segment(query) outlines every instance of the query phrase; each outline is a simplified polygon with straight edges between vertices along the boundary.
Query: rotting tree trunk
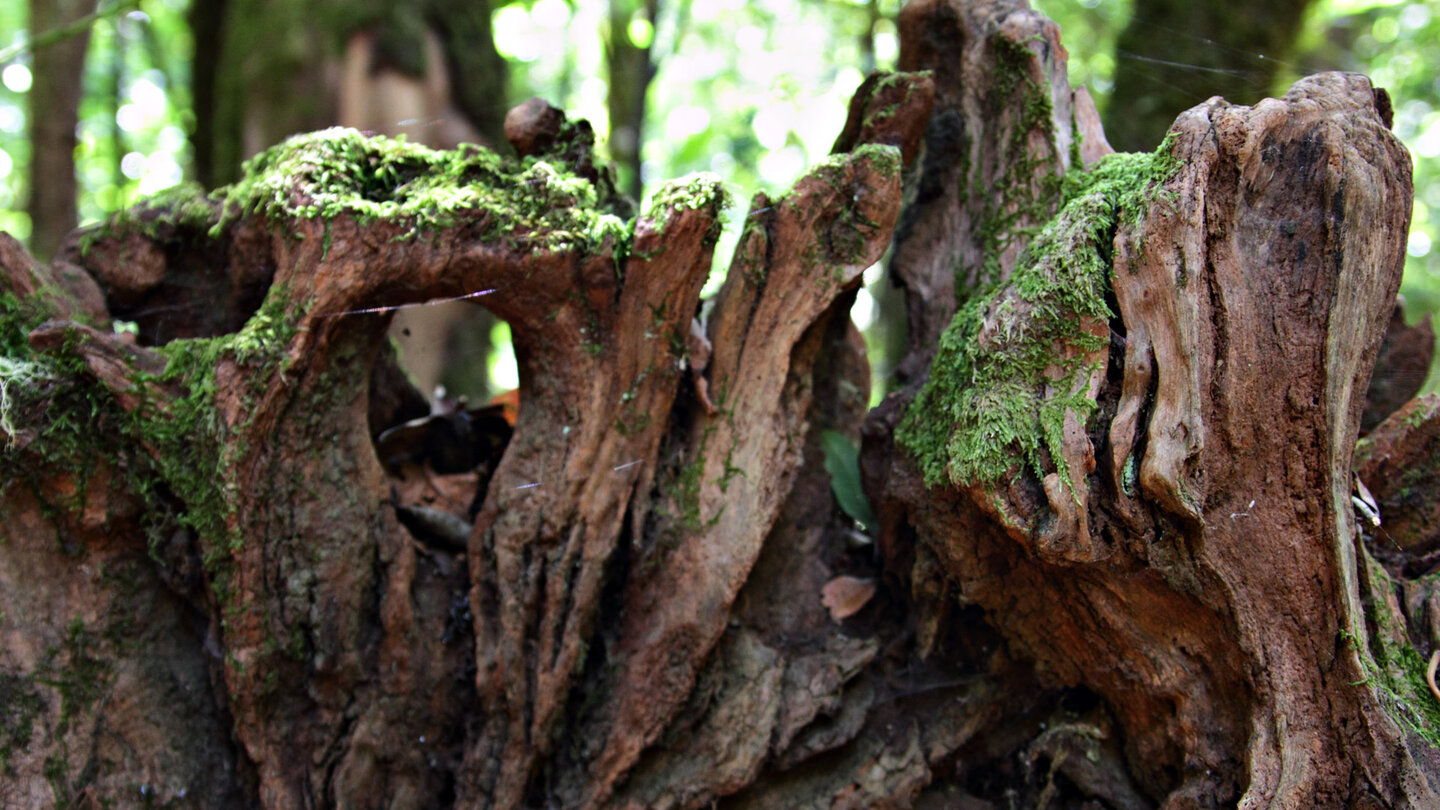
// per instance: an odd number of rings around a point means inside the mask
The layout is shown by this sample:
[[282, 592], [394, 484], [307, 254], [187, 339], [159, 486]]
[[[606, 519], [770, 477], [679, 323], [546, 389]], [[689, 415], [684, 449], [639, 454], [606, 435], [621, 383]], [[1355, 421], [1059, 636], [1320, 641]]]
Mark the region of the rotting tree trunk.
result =
[[[951, 4], [931, 1], [907, 6], [900, 29], [935, 54], [905, 66], [937, 68], [937, 106], [927, 142], [962, 145], [953, 157], [927, 152], [960, 178], [908, 214], [894, 269], [912, 286], [912, 308], [947, 322], [950, 304], [925, 293], [959, 279], [961, 307], [907, 416], [908, 395], [892, 399], [869, 418], [865, 462], [890, 572], [915, 592], [922, 637], [943, 638], [958, 603], [983, 610], [985, 621], [1006, 641], [1005, 654], [1029, 663], [1043, 684], [1092, 692], [1100, 705], [1071, 732], [1074, 755], [1102, 741], [1121, 750], [1136, 788], [1168, 807], [1434, 806], [1435, 734], [1429, 695], [1413, 691], [1413, 672], [1376, 671], [1374, 636], [1402, 627], [1385, 614], [1374, 565], [1359, 543], [1351, 499], [1351, 462], [1365, 387], [1398, 287], [1411, 193], [1408, 156], [1388, 131], [1389, 101], [1362, 77], [1331, 74], [1301, 81], [1283, 98], [1246, 109], [1215, 100], [1184, 113], [1157, 155], [1133, 167], [1129, 191], [1107, 192], [1105, 174], [1125, 168], [1115, 158], [1097, 163], [1090, 188], [1048, 188], [1042, 171], [1057, 166], [1068, 127], [1063, 104], [1063, 57], [1051, 38], [1031, 38], [1017, 16], [967, 9], [954, 29]], [[1009, 105], [1028, 110], [1049, 98], [1053, 117], [1014, 125], [991, 111], [994, 84], [950, 81], [941, 64], [992, 64], [1007, 35], [1031, 55], [1021, 80], [1037, 101]], [[1008, 226], [1007, 209], [973, 215], [976, 197], [995, 197], [986, 145], [1029, 147], [1001, 163], [1041, 166], [1031, 185], [999, 192], [1058, 213], [1037, 237]], [[923, 245], [945, 235], [960, 242], [958, 268], [936, 262]], [[994, 263], [979, 285], [964, 283], [978, 267], [974, 257]], [[1092, 258], [1109, 266], [1102, 281], [1081, 271]], [[1098, 193], [1109, 208], [1102, 219], [1085, 218]], [[1009, 443], [1010, 459], [991, 464], [996, 441]], [[1026, 366], [1037, 340], [1048, 362]], [[970, 224], [973, 237], [943, 225], [956, 220]], [[981, 241], [999, 231], [1001, 250]]]
[[[1320, 75], [1253, 109], [1214, 102], [1185, 113], [1157, 154], [1108, 158], [1091, 106], [1068, 90], [1056, 28], [1022, 6], [910, 3], [899, 21], [907, 69], [862, 85], [833, 156], [780, 198], [757, 197], [702, 341], [692, 326], [723, 200], [715, 181], [670, 184], [633, 224], [619, 219], [608, 173], [591, 162], [589, 128], [531, 104], [507, 132], [528, 167], [472, 149], [441, 153], [339, 130], [294, 140], [265, 154], [243, 183], [207, 197], [176, 191], [75, 240], [64, 261], [44, 267], [2, 239], [5, 520], [0, 552], [0, 764], [10, 805], [103, 803], [209, 807], [695, 808], [700, 807], [1434, 807], [1435, 713], [1412, 668], [1433, 642], [1418, 622], [1429, 593], [1394, 560], [1373, 558], [1356, 533], [1350, 468], [1367, 376], [1394, 306], [1410, 193], [1407, 158], [1385, 126], [1385, 97], [1360, 76]], [[520, 418], [500, 459], [440, 463], [484, 414], [402, 423], [413, 400], [383, 346], [389, 306], [487, 291], [480, 301], [513, 326], [522, 381]], [[866, 417], [861, 465], [876, 515], [872, 548], [831, 496], [845, 476], [827, 429], [857, 437], [869, 383], [862, 343], [845, 316], [864, 267], [883, 252], [899, 220], [892, 271], [910, 296], [910, 385]], [[1378, 427], [1365, 475], [1390, 477], [1430, 435], [1423, 401]], [[838, 622], [821, 601], [836, 582], [881, 583], [860, 611]], [[110, 330], [111, 317], [137, 323], [136, 343]]]

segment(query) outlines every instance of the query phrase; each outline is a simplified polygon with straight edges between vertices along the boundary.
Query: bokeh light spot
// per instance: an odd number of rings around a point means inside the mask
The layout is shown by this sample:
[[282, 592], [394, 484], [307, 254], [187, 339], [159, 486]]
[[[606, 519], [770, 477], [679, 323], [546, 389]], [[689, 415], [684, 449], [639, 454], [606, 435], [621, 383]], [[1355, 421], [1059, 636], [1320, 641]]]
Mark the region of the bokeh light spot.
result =
[[6, 88], [16, 93], [26, 93], [32, 85], [32, 76], [28, 67], [17, 63], [6, 66], [0, 74], [0, 80]]

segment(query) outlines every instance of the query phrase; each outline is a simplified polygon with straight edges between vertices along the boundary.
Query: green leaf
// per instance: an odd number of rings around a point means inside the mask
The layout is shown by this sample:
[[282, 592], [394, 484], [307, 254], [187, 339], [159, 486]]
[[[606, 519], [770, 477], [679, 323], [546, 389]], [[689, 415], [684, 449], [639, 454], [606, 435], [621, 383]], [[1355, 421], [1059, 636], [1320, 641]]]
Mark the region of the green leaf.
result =
[[837, 501], [846, 514], [865, 527], [874, 523], [873, 512], [861, 484], [857, 445], [841, 433], [831, 430], [825, 430], [820, 437], [821, 446], [824, 453], [824, 466], [830, 476], [832, 489]]

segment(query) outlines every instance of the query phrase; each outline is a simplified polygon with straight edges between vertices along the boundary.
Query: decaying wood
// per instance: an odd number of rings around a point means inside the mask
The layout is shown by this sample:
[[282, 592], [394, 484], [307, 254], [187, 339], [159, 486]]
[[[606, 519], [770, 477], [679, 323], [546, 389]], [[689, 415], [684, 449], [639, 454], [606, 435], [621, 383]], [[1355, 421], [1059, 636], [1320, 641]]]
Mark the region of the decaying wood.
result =
[[[1168, 806], [1426, 806], [1433, 803], [1433, 747], [1392, 719], [1393, 702], [1361, 662], [1376, 621], [1353, 516], [1350, 467], [1365, 381], [1389, 319], [1401, 270], [1410, 194], [1408, 158], [1381, 118], [1386, 102], [1362, 77], [1330, 74], [1301, 81], [1283, 98], [1245, 109], [1213, 99], [1180, 117], [1165, 148], [1177, 167], [1136, 220], [1121, 220], [1112, 235], [1114, 312], [1110, 348], [1092, 381], [1100, 418], [1062, 442], [1069, 465], [1089, 471], [1061, 506], [1044, 472], [1018, 467], [1011, 482], [973, 482], [948, 491], [925, 488], [912, 461], [888, 443], [905, 400], [890, 402], [870, 418], [867, 467], [881, 496], [882, 536], [895, 576], [939, 583], [929, 622], [943, 624], [950, 599], [977, 606], [1008, 643], [1007, 653], [1032, 662], [1044, 684], [1093, 690], [1116, 719], [1129, 770], [1142, 791]], [[956, 130], [983, 139], [988, 122], [963, 114], [981, 108], [985, 88], [939, 82], [937, 97], [958, 93]], [[970, 180], [947, 200], [932, 201], [931, 218], [958, 217], [985, 178], [956, 160], [954, 170]], [[901, 32], [930, 29], [954, 9], [936, 2], [907, 13], [931, 15]], [[931, 289], [950, 282], [951, 268], [935, 267]], [[1036, 159], [1053, 159], [1054, 150], [1031, 136]], [[911, 307], [940, 308], [927, 296], [915, 294]], [[956, 40], [989, 43], [982, 30]], [[968, 288], [1003, 301], [1010, 292]]]
[[[260, 161], [290, 173], [216, 194], [162, 198], [74, 240], [62, 260], [45, 267], [0, 235], [0, 429], [4, 438], [0, 575], [0, 804], [20, 806], [611, 808], [790, 807], [1430, 807], [1440, 769], [1423, 660], [1440, 640], [1440, 599], [1423, 576], [1440, 558], [1429, 522], [1436, 400], [1401, 407], [1354, 451], [1369, 375], [1394, 310], [1411, 195], [1408, 158], [1387, 129], [1388, 99], [1358, 75], [1317, 75], [1250, 109], [1213, 99], [1184, 114], [1133, 189], [1121, 187], [1091, 103], [1070, 89], [1056, 27], [1016, 3], [919, 0], [900, 15], [903, 72], [864, 83], [831, 157], [782, 195], [752, 199], [724, 287], [695, 332], [724, 198], [713, 179], [673, 183], [630, 225], [585, 125], [533, 101], [506, 120], [524, 163], [501, 164], [482, 152], [429, 153], [344, 131], [303, 137]], [[499, 413], [427, 415], [383, 338], [394, 307], [465, 295], [511, 324], [522, 383], [514, 434]], [[941, 384], [960, 353], [982, 346], [982, 365], [1021, 345], [1048, 317], [1072, 330], [1041, 347], [1044, 366], [984, 403], [1018, 392], [1059, 416], [1024, 415], [1047, 433], [1025, 448], [993, 439], [1006, 471], [934, 458], [913, 437], [969, 418]], [[892, 244], [891, 277], [906, 290], [911, 325], [904, 389], [870, 412], [864, 343], [847, 317], [862, 271]], [[827, 430], [859, 439], [861, 472], [876, 516], [863, 527], [836, 505]], [[444, 171], [459, 207], [405, 202]], [[1104, 263], [1100, 289], [1076, 267], [1077, 255]], [[516, 209], [513, 221], [468, 193], [480, 190]], [[993, 381], [977, 365], [968, 391]]]
[[1371, 432], [1388, 417], [1413, 399], [1423, 387], [1434, 355], [1435, 337], [1429, 314], [1413, 326], [1406, 325], [1403, 302], [1397, 302], [1375, 362], [1375, 366], [1366, 395], [1366, 402], [1361, 421], [1361, 432]]
[[[723, 410], [713, 417], [695, 401], [682, 363], [724, 200], [717, 184], [703, 180], [665, 190], [623, 246], [611, 237], [548, 248], [543, 232], [477, 241], [465, 220], [415, 238], [410, 221], [288, 215], [284, 208], [235, 216], [214, 199], [203, 201], [199, 225], [159, 206], [139, 212], [134, 223], [76, 245], [68, 256], [99, 280], [114, 314], [136, 321], [141, 346], [115, 333], [52, 319], [28, 336], [37, 357], [76, 357], [88, 382], [110, 392], [117, 420], [174, 417], [195, 380], [169, 378], [155, 345], [251, 330], [279, 345], [223, 351], [214, 360], [213, 418], [193, 440], [223, 443], [219, 456], [201, 447], [148, 446], [145, 432], [122, 433], [160, 463], [160, 498], [178, 512], [199, 508], [166, 460], [213, 466], [223, 500], [220, 523], [170, 525], [176, 540], [149, 553], [192, 574], [182, 594], [198, 624], [193, 660], [215, 676], [217, 727], [232, 727], [239, 757], [220, 788], [272, 808], [344, 804], [428, 807], [449, 799], [465, 806], [523, 806], [538, 790], [592, 805], [604, 802], [684, 704], [805, 458], [807, 423], [821, 349], [849, 346], [848, 425], [858, 424], [865, 384], [863, 357], [830, 306], [884, 250], [900, 201], [899, 152], [869, 145], [817, 168], [789, 194], [760, 205], [712, 324], [709, 384]], [[463, 563], [443, 547], [409, 542], [370, 440], [415, 397], [402, 386], [373, 392], [383, 408], [366, 407], [373, 385], [397, 386], [381, 345], [390, 307], [490, 289], [484, 303], [513, 326], [523, 382], [520, 419], [475, 520]], [[73, 613], [85, 628], [108, 625], [106, 594], [93, 591], [22, 627], [36, 648], [6, 666], [32, 674]], [[6, 262], [12, 292], [60, 287], [11, 243]], [[588, 128], [568, 125], [551, 149], [567, 166], [588, 173]], [[811, 659], [852, 676], [874, 647], [856, 642]], [[295, 210], [327, 194], [319, 171], [294, 177], [285, 201]], [[75, 720], [48, 703], [51, 745], [73, 745], [63, 733]], [[46, 533], [29, 529], [5, 548], [45, 554]], [[107, 509], [94, 507], [99, 523], [68, 544], [77, 553], [101, 540]], [[76, 487], [74, 471], [35, 467], [42, 486]], [[713, 793], [743, 788], [764, 758], [758, 758]], [[134, 530], [121, 545], [144, 562], [147, 538]], [[180, 773], [138, 749], [146, 773]], [[68, 317], [76, 308], [62, 295], [46, 315]], [[112, 767], [118, 759], [92, 747], [85, 761]], [[614, 701], [586, 706], [581, 682]], [[128, 660], [125, 649], [106, 647], [107, 660]], [[86, 717], [109, 718], [102, 700]], [[17, 506], [44, 516], [16, 491]], [[841, 380], [826, 371], [828, 397]], [[604, 176], [591, 172], [606, 205]], [[175, 800], [184, 781], [162, 787]], [[265, 298], [267, 316], [250, 316]]]
[[1440, 501], [1435, 498], [1440, 481], [1436, 474], [1435, 461], [1440, 455], [1436, 432], [1440, 427], [1440, 396], [1430, 394], [1411, 401], [1370, 433], [1357, 451], [1356, 476], [1368, 487], [1377, 507], [1379, 526], [1362, 526], [1372, 537], [1371, 548], [1381, 560], [1399, 563], [1397, 569], [1408, 568], [1412, 575], [1427, 573], [1434, 565], [1433, 552], [1440, 551]]
[[[1043, 201], [1043, 178], [1063, 175], [1078, 152], [1085, 166], [1110, 151], [1088, 92], [1070, 90], [1058, 28], [1043, 16], [1009, 3], [956, 3], [945, 0], [924, 0], [907, 4], [898, 19], [902, 43], [900, 70], [932, 72], [935, 78], [934, 111], [926, 130], [924, 156], [913, 169], [911, 197], [897, 228], [895, 254], [888, 267], [894, 281], [907, 290], [910, 352], [897, 371], [903, 382], [921, 377], [958, 302], [969, 296], [967, 291], [1007, 276], [1025, 242], [1023, 235], [1044, 222], [1054, 210]], [[1047, 133], [1041, 124], [1048, 119], [1052, 125]]]

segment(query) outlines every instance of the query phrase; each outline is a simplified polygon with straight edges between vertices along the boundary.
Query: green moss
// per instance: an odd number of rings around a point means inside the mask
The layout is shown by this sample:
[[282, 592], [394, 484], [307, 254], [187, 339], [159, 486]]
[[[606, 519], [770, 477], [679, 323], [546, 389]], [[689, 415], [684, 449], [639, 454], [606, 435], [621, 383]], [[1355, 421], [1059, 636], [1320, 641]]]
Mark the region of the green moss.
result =
[[[54, 314], [43, 293], [21, 298], [7, 292], [0, 293], [0, 428], [6, 436], [0, 446], [0, 496], [16, 485], [28, 485], [48, 516], [80, 509], [95, 468], [95, 457], [125, 458], [123, 442], [117, 441], [116, 426], [124, 417], [109, 392], [88, 381], [88, 371], [70, 344], [44, 356], [35, 353], [28, 344], [28, 332]], [[46, 501], [41, 483], [57, 470], [71, 471], [75, 486], [57, 502]], [[62, 543], [66, 553], [78, 553], [79, 549]]]
[[[871, 169], [886, 177], [897, 176], [902, 169], [901, 156], [897, 147], [879, 144], [863, 144], [851, 152], [831, 155], [811, 168], [802, 182], [814, 178], [824, 182], [844, 197], [833, 218], [818, 223], [814, 241], [801, 253], [807, 267], [829, 267], [831, 272], [826, 276], [816, 276], [817, 280], [839, 282], [845, 266], [854, 265], [864, 260], [864, 247], [880, 228], [879, 224], [865, 217], [861, 212], [850, 178], [854, 164], [869, 163]], [[796, 200], [791, 194], [782, 203], [792, 203]]]
[[905, 93], [900, 99], [881, 108], [870, 110], [864, 120], [866, 126], [877, 127], [893, 117], [908, 100], [915, 87], [916, 80], [933, 76], [933, 71], [926, 70], [914, 72], [892, 72], [881, 75], [871, 92], [871, 99], [879, 98], [896, 85], [902, 85]]
[[[1431, 693], [1425, 676], [1427, 663], [1413, 645], [1404, 629], [1406, 619], [1391, 612], [1388, 601], [1382, 597], [1367, 600], [1367, 617], [1372, 627], [1368, 646], [1359, 646], [1353, 633], [1343, 633], [1356, 650], [1368, 684], [1372, 686], [1386, 712], [1398, 724], [1419, 736], [1432, 746], [1440, 748], [1440, 704]], [[1394, 590], [1394, 585], [1385, 572], [1362, 548], [1362, 563], [1369, 573], [1369, 589], [1377, 596]]]
[[348, 214], [364, 224], [380, 219], [408, 221], [412, 235], [465, 221], [474, 223], [480, 239], [506, 238], [536, 249], [557, 250], [594, 247], [608, 238], [624, 240], [629, 232], [624, 221], [598, 211], [597, 191], [591, 182], [545, 160], [530, 158], [519, 164], [508, 163], [486, 149], [466, 145], [455, 151], [440, 151], [394, 139], [367, 136], [349, 129], [332, 129], [295, 137], [258, 155], [246, 164], [244, 179], [224, 192], [227, 214], [233, 206], [273, 217], [328, 218]]
[[1034, 223], [1045, 221], [1055, 209], [1060, 198], [1060, 179], [1064, 170], [1058, 155], [1036, 156], [1032, 138], [1053, 145], [1055, 138], [1052, 104], [1048, 92], [1031, 78], [1027, 69], [1037, 58], [1024, 42], [1017, 42], [1002, 34], [995, 34], [989, 42], [994, 68], [994, 80], [984, 101], [990, 118], [996, 121], [1014, 120], [998, 160], [999, 176], [985, 179], [983, 187], [972, 187], [983, 179], [972, 176], [969, 137], [963, 138], [961, 199], [975, 198], [981, 201], [975, 237], [984, 255], [980, 268], [956, 266], [956, 303], [962, 303], [1001, 279], [1000, 257], [1015, 239], [1032, 236]]
[[1123, 219], [1138, 220], [1175, 167], [1166, 142], [1153, 154], [1113, 155], [1099, 162], [1090, 173], [1074, 173], [1065, 180], [1063, 208], [1025, 249], [1006, 286], [991, 284], [962, 305], [943, 335], [929, 379], [908, 410], [896, 438], [918, 460], [928, 486], [998, 482], [1027, 468], [1042, 477], [1049, 463], [1069, 482], [1070, 474], [1059, 452], [1066, 413], [1085, 419], [1096, 406], [1087, 396], [1086, 382], [1094, 368], [1085, 357], [1104, 348], [1107, 340], [1082, 330], [1081, 319], [1109, 320], [1110, 252], [1116, 226]]
[[724, 228], [724, 211], [731, 203], [730, 195], [718, 176], [708, 172], [698, 172], [666, 183], [655, 193], [650, 206], [651, 214], [659, 225], [663, 220], [660, 212], [668, 209], [677, 211], [690, 210], [701, 210], [709, 213], [712, 223], [707, 231], [703, 245], [708, 248], [714, 245]]
[[175, 340], [158, 350], [168, 360], [165, 369], [154, 380], [142, 380], [170, 388], [178, 386], [183, 395], [166, 403], [145, 403], [130, 416], [129, 431], [135, 441], [153, 451], [155, 475], [183, 502], [184, 510], [177, 518], [203, 538], [204, 560], [218, 595], [224, 597], [228, 555], [242, 543], [227, 471], [247, 449], [242, 443], [227, 439], [228, 431], [216, 414], [216, 371], [225, 359], [246, 367], [253, 388], [245, 394], [250, 399], [261, 394], [277, 374], [283, 374], [289, 359], [284, 352], [294, 334], [299, 313], [288, 311], [289, 299], [285, 287], [274, 286], [263, 304], [239, 332], [215, 337]]
[[[122, 410], [110, 391], [94, 380], [73, 344], [42, 355], [35, 354], [23, 337], [45, 314], [36, 310], [36, 295], [23, 300], [0, 293], [0, 403], [0, 427], [13, 439], [0, 448], [0, 493], [11, 485], [28, 485], [38, 498], [43, 490], [37, 471], [48, 477], [69, 470], [75, 482], [70, 495], [57, 502], [42, 502], [42, 507], [58, 526], [64, 513], [74, 513], [83, 505], [97, 456], [107, 458], [124, 474], [111, 483], [144, 497], [152, 542], [167, 538], [175, 520], [194, 529], [205, 540], [206, 556], [219, 596], [224, 594], [223, 557], [241, 541], [233, 519], [233, 499], [226, 490], [226, 470], [246, 448], [227, 440], [215, 412], [215, 371], [224, 357], [259, 369], [248, 377], [256, 384], [250, 395], [257, 395], [284, 366], [284, 348], [294, 333], [295, 315], [284, 310], [289, 302], [284, 290], [277, 286], [240, 332], [212, 338], [177, 340], [158, 350], [168, 361], [164, 371], [152, 378], [136, 373], [136, 392], [143, 396], [150, 385], [182, 391], [180, 398], [163, 403], [143, 401], [133, 413]], [[64, 546], [66, 553], [81, 553], [83, 549]]]
[[15, 773], [11, 760], [16, 751], [25, 749], [32, 737], [35, 720], [46, 708], [45, 700], [30, 678], [20, 674], [0, 673], [0, 777], [13, 777]]
[[208, 227], [210, 237], [239, 216], [257, 214], [276, 220], [287, 218], [320, 219], [349, 216], [364, 224], [383, 219], [409, 224], [403, 239], [459, 224], [470, 224], [481, 240], [502, 240], [533, 249], [553, 251], [594, 248], [611, 239], [618, 246], [628, 242], [628, 224], [602, 210], [594, 185], [561, 165], [532, 157], [518, 163], [504, 160], [488, 150], [469, 145], [447, 152], [380, 136], [366, 136], [355, 130], [335, 128], [290, 138], [247, 161], [241, 181], [205, 195], [191, 185], [117, 216], [81, 239], [86, 250], [100, 239], [137, 230], [152, 237], [163, 224]]
[[0, 355], [15, 358], [28, 357], [31, 353], [28, 340], [29, 333], [36, 327], [52, 316], [52, 312], [41, 296], [19, 297], [8, 291], [2, 291], [0, 295]]
[[[719, 513], [713, 515], [708, 522], [703, 519], [700, 497], [705, 465], [705, 455], [707, 444], [715, 428], [707, 425], [703, 430], [691, 462], [678, 469], [667, 470], [661, 479], [660, 490], [667, 500], [675, 506], [679, 513], [671, 514], [663, 501], [657, 505], [657, 511], [688, 532], [697, 532], [719, 519]], [[668, 542], [661, 544], [667, 548], [680, 539], [674, 525], [667, 527]]]
[[619, 435], [627, 437], [643, 431], [648, 428], [651, 422], [651, 415], [647, 413], [642, 413], [632, 417], [628, 420], [622, 416], [615, 419], [614, 428]]
[[[884, 144], [871, 144], [861, 145], [850, 153], [852, 159], [858, 161], [866, 161], [872, 163], [877, 171], [886, 176], [898, 176], [903, 168], [901, 152], [897, 147]], [[834, 156], [824, 161], [819, 165], [826, 165], [831, 161], [837, 160], [842, 156]]]
[[1125, 495], [1131, 497], [1135, 496], [1138, 479], [1138, 459], [1133, 453], [1126, 457], [1123, 469], [1122, 488]]
[[57, 737], [65, 735], [76, 716], [88, 710], [109, 686], [110, 666], [103, 656], [93, 655], [100, 643], [99, 639], [91, 633], [81, 618], [76, 616], [67, 627], [66, 636], [61, 646], [48, 649], [37, 670], [36, 681], [57, 689], [61, 699], [60, 715], [56, 730]]
[[221, 217], [220, 199], [208, 194], [196, 183], [184, 182], [156, 194], [134, 206], [115, 213], [102, 226], [85, 231], [80, 238], [79, 244], [82, 255], [88, 255], [94, 244], [102, 239], [130, 233], [138, 233], [152, 240], [160, 240], [166, 237], [166, 231], [176, 231], [206, 235], [219, 224]]
[[113, 676], [108, 653], [100, 649], [103, 640], [91, 632], [80, 617], [76, 616], [67, 627], [66, 635], [62, 643], [47, 649], [34, 674], [33, 682], [53, 688], [60, 696], [60, 710], [54, 736], [57, 743], [55, 751], [45, 762], [44, 772], [61, 807], [67, 806], [74, 793], [94, 780], [95, 774], [87, 769], [73, 775], [69, 770], [69, 749], [67, 737], [72, 725], [108, 691]]
[[282, 362], [283, 350], [294, 330], [293, 322], [280, 311], [285, 301], [283, 289], [273, 288], [262, 307], [239, 332], [224, 336], [173, 341], [160, 349], [168, 364], [155, 382], [167, 385], [178, 384], [185, 393], [159, 410], [141, 408], [132, 423], [137, 439], [155, 450], [159, 475], [186, 506], [181, 519], [207, 541], [207, 565], [213, 565], [221, 551], [235, 549], [241, 540], [234, 519], [234, 503], [224, 490], [225, 471], [245, 449], [225, 439], [227, 432], [215, 411], [216, 370], [224, 359], [258, 367], [248, 378], [261, 390], [273, 376], [264, 372]]
[[1435, 415], [1435, 410], [1428, 408], [1421, 408], [1417, 407], [1409, 414], [1404, 418], [1404, 424], [1412, 429], [1421, 427], [1429, 419]]

